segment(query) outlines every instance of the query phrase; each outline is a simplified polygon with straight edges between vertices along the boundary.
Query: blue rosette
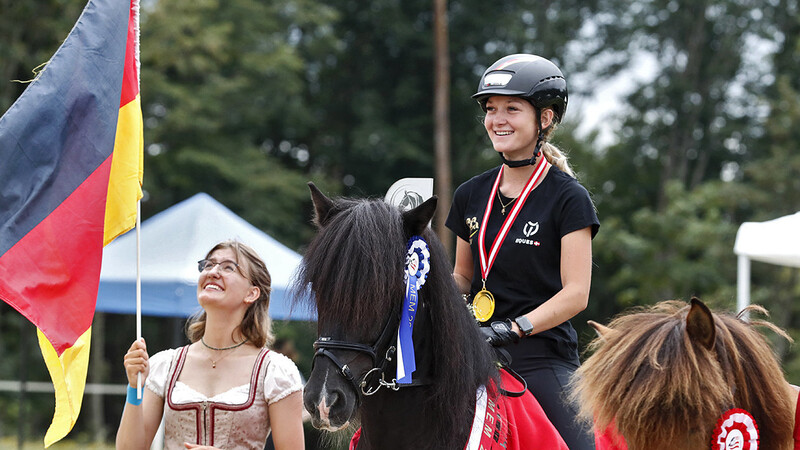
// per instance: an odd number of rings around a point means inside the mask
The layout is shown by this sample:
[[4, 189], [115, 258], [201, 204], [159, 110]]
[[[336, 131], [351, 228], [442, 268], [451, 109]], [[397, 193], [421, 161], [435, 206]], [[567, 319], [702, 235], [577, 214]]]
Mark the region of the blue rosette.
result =
[[409, 239], [404, 272], [406, 288], [400, 323], [398, 329], [397, 345], [398, 351], [397, 374], [397, 384], [410, 384], [412, 380], [412, 373], [416, 370], [414, 349], [412, 336], [415, 317], [418, 309], [418, 299], [417, 292], [424, 284], [430, 269], [430, 253], [426, 241], [419, 236], [413, 236]]

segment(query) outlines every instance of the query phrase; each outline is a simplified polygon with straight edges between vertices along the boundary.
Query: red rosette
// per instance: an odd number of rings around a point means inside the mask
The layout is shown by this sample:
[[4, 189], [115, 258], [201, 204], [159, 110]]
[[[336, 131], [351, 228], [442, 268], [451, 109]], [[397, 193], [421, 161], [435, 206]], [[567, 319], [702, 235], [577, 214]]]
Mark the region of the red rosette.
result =
[[735, 408], [725, 412], [717, 422], [716, 426], [712, 435], [711, 446], [712, 450], [757, 450], [759, 447], [759, 437], [758, 428], [756, 422], [750, 413], [743, 409]]

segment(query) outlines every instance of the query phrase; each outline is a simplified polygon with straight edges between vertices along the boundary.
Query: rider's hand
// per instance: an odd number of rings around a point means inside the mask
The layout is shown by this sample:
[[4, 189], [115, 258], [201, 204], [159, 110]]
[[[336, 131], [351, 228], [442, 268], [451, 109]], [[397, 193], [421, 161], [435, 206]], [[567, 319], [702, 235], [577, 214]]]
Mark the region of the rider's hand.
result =
[[134, 388], [137, 387], [137, 374], [141, 372], [142, 374], [142, 383], [146, 379], [149, 373], [149, 357], [146, 349], [146, 345], [143, 338], [134, 341], [124, 357], [124, 365], [129, 385]]
[[495, 347], [508, 345], [519, 341], [520, 337], [513, 329], [510, 318], [504, 321], [495, 321], [490, 324], [490, 326], [481, 327], [480, 329], [484, 337], [489, 344]]

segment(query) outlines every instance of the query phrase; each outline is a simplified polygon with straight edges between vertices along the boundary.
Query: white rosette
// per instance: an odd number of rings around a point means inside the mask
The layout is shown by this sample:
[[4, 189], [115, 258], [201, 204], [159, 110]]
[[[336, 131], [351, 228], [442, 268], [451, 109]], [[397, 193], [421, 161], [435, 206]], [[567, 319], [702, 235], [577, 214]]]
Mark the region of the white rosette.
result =
[[430, 269], [430, 253], [426, 241], [419, 236], [415, 236], [409, 241], [405, 267], [405, 279], [407, 283], [411, 276], [416, 277], [416, 289], [418, 290], [425, 282]]

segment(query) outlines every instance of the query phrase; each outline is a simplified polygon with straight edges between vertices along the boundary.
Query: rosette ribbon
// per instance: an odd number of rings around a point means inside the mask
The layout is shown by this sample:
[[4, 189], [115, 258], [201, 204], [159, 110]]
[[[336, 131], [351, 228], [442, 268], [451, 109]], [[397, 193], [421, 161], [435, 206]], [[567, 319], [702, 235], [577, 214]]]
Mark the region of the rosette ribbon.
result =
[[414, 348], [412, 336], [415, 318], [418, 307], [418, 291], [425, 282], [430, 269], [430, 254], [427, 244], [424, 239], [419, 236], [412, 236], [408, 243], [404, 274], [406, 283], [406, 289], [400, 323], [398, 328], [397, 345], [398, 352], [397, 371], [397, 384], [410, 384], [412, 380], [412, 373], [416, 370]]
[[759, 446], [759, 433], [757, 425], [753, 417], [748, 411], [738, 408], [727, 410], [718, 421], [712, 436], [712, 450], [758, 450]]

